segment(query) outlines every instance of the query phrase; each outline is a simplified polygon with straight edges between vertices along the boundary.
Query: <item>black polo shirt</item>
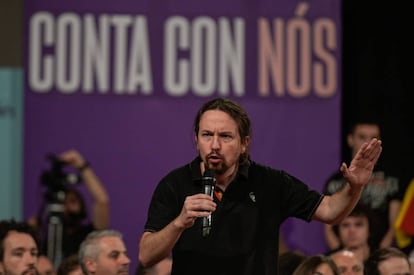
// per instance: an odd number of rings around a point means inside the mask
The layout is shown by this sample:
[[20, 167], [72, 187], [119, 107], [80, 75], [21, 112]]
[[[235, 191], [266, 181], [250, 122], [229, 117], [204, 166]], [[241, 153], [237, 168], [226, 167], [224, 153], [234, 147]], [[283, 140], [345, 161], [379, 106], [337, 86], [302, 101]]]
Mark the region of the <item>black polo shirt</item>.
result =
[[[238, 174], [225, 191], [221, 201], [215, 200], [217, 204], [216, 211], [212, 213], [212, 227], [210, 235], [206, 237], [202, 236], [201, 219], [196, 220], [194, 226], [185, 230], [173, 248], [173, 275], [226, 275], [231, 274], [244, 275], [276, 275], [277, 265], [279, 226], [287, 217], [295, 217], [309, 221], [324, 196], [308, 188], [304, 183], [282, 171], [261, 165], [250, 160], [243, 163], [239, 166]], [[160, 181], [154, 192], [149, 208], [145, 231], [159, 231], [179, 215], [186, 197], [198, 193], [202, 193], [200, 164], [201, 158], [197, 158], [190, 163], [172, 171]]]

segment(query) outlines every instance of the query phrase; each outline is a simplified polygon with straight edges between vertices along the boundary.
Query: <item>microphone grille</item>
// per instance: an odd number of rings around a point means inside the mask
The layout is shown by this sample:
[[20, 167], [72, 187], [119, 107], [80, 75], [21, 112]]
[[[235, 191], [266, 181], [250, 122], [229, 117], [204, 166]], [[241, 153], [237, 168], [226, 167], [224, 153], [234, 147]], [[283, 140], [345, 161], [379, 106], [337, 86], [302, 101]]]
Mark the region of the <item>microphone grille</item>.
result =
[[215, 174], [214, 170], [208, 169], [206, 169], [203, 175], [203, 177], [214, 178]]

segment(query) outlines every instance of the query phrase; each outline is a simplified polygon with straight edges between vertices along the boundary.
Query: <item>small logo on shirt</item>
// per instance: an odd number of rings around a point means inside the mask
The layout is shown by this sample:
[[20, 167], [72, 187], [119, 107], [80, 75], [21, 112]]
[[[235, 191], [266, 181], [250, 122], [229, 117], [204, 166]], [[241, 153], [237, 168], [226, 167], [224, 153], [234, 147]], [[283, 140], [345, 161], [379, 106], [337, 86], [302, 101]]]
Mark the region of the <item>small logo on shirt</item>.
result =
[[256, 202], [256, 198], [254, 192], [250, 192], [249, 195], [249, 196], [252, 202]]

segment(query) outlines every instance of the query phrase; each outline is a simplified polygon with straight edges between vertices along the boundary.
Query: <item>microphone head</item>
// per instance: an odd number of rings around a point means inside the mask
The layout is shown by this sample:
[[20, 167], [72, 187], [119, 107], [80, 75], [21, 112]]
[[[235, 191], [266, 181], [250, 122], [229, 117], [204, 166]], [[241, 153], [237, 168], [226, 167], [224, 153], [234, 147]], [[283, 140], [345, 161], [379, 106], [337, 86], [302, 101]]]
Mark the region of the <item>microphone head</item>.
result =
[[206, 169], [203, 175], [203, 178], [214, 178], [215, 174], [214, 170], [208, 169]]
[[[208, 169], [206, 169], [201, 179], [203, 187], [204, 186], [214, 186], [216, 182], [215, 174], [214, 170]], [[210, 190], [208, 193], [205, 189], [204, 191], [205, 193], [210, 194]]]

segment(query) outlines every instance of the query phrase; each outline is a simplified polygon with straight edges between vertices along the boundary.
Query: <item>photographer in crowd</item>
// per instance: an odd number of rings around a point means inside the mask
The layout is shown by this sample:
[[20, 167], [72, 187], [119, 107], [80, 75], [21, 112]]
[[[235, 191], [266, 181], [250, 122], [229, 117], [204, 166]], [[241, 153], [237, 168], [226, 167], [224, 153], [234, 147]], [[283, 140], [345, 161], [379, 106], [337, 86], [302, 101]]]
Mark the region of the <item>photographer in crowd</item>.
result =
[[[86, 185], [93, 202], [91, 218], [89, 218], [87, 213], [86, 204], [80, 192], [74, 187], [65, 185], [64, 192], [62, 223], [63, 227], [62, 250], [62, 256], [65, 258], [73, 254], [77, 254], [80, 244], [89, 233], [95, 230], [100, 230], [108, 228], [110, 214], [109, 205], [109, 198], [106, 190], [86, 159], [76, 150], [70, 150], [62, 153], [57, 157], [58, 161], [79, 171], [80, 180]], [[43, 236], [48, 234], [47, 229], [47, 225], [48, 221], [43, 219], [44, 213], [42, 209], [38, 216], [30, 219], [30, 223], [41, 230]]]

